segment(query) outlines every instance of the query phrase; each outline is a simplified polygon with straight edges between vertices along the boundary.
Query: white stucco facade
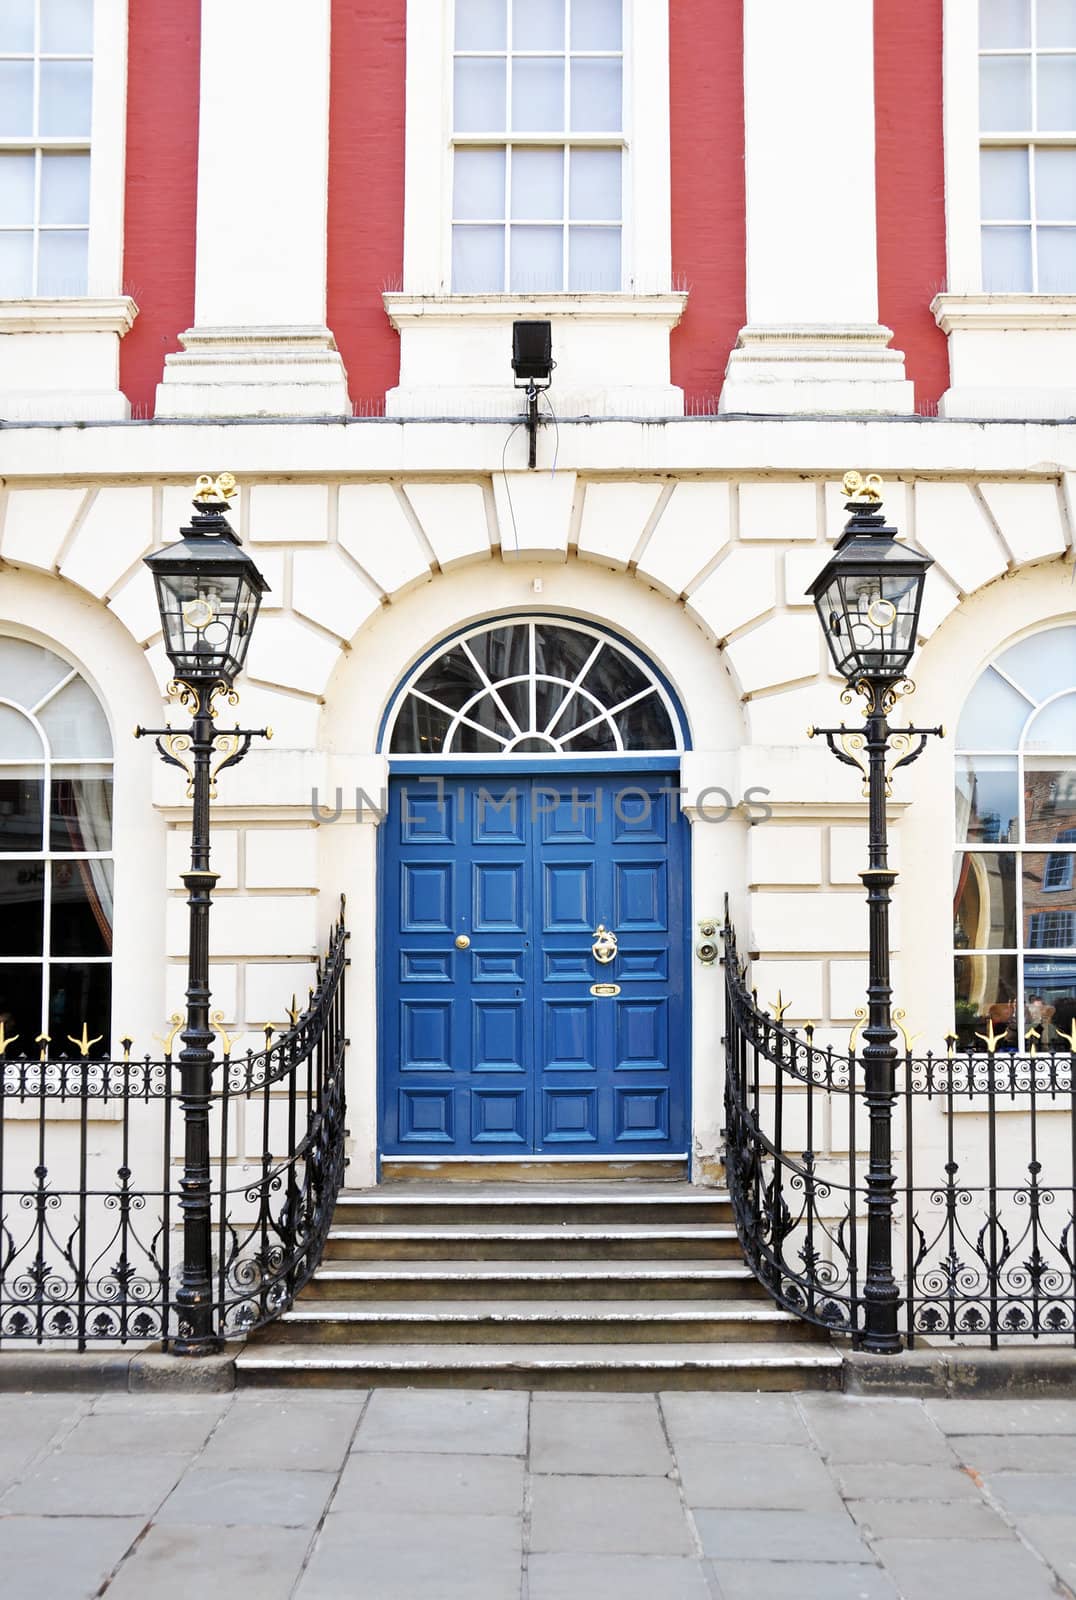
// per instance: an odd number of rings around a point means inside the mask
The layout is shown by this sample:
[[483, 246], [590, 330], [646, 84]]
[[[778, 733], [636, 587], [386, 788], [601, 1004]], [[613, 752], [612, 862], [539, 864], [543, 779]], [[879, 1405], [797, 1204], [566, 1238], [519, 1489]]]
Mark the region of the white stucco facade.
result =
[[[691, 925], [719, 916], [726, 892], [761, 997], [790, 1001], [789, 1019], [815, 1021], [821, 1040], [845, 1041], [863, 992], [866, 924], [861, 884], [865, 810], [855, 777], [807, 738], [806, 727], [847, 717], [805, 587], [822, 565], [843, 522], [839, 475], [853, 461], [883, 473], [890, 518], [932, 556], [911, 718], [953, 729], [975, 675], [1006, 642], [1073, 615], [1071, 501], [1076, 429], [1060, 425], [752, 420], [562, 425], [556, 474], [550, 429], [540, 439], [540, 471], [501, 473], [503, 425], [382, 422], [6, 428], [0, 434], [3, 504], [0, 585], [4, 630], [52, 642], [86, 673], [106, 708], [116, 743], [115, 1027], [148, 1048], [182, 998], [187, 913], [178, 879], [189, 816], [181, 778], [129, 735], [134, 722], [158, 723], [168, 669], [143, 554], [175, 537], [198, 469], [228, 465], [242, 485], [235, 523], [273, 588], [256, 628], [238, 714], [244, 725], [272, 724], [275, 737], [221, 777], [213, 835], [219, 883], [212, 924], [214, 1003], [247, 1044], [305, 988], [343, 892], [352, 931], [348, 1084], [354, 1181], [376, 1177], [378, 815], [369, 806], [356, 818], [355, 789], [376, 800], [390, 770], [377, 733], [392, 691], [430, 644], [470, 622], [511, 612], [580, 618], [616, 630], [655, 662], [682, 703], [692, 734], [681, 772], [692, 835]], [[897, 779], [891, 815], [901, 876], [895, 893], [896, 996], [914, 1028], [938, 1043], [951, 1025], [952, 734]], [[693, 1146], [697, 1171], [721, 1153], [721, 968], [691, 961]], [[750, 791], [772, 810], [766, 821], [744, 802]]]

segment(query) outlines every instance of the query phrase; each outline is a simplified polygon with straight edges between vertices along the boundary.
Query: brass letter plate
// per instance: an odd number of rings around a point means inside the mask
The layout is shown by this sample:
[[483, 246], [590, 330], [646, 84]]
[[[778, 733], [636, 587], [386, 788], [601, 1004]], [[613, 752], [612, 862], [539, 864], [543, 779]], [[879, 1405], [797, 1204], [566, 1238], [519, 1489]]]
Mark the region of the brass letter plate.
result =
[[602, 997], [609, 997], [619, 995], [621, 991], [621, 985], [614, 983], [597, 983], [591, 986], [590, 990], [591, 996]]

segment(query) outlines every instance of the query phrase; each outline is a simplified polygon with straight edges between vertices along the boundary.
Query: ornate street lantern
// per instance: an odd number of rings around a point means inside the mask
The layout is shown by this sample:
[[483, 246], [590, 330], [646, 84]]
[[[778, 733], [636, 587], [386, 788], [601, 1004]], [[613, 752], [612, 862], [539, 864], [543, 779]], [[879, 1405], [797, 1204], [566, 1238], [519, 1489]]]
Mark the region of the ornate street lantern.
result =
[[252, 558], [243, 550], [225, 515], [228, 500], [237, 487], [231, 474], [222, 474], [215, 480], [205, 475], [197, 480], [194, 498], [195, 513], [179, 541], [144, 559], [154, 578], [166, 649], [177, 679], [188, 683], [212, 681], [230, 686], [242, 669], [262, 597], [269, 587]]
[[231, 685], [243, 666], [266, 581], [231, 529], [224, 511], [236, 490], [235, 478], [227, 472], [215, 478], [199, 476], [194, 490], [195, 514], [178, 542], [144, 559], [155, 580], [165, 646], [176, 677], [166, 690], [190, 713], [190, 728], [136, 728], [136, 737], [152, 736], [163, 761], [186, 772], [192, 808], [190, 867], [182, 874], [189, 910], [186, 1024], [181, 1035], [184, 1045], [178, 1059], [184, 1135], [182, 1193], [183, 1248], [180, 1280], [169, 1309], [169, 1324], [174, 1320], [173, 1352], [198, 1357], [219, 1350], [219, 1305], [215, 1302], [211, 1234], [211, 1186], [209, 1116], [214, 1066], [209, 975], [209, 917], [217, 875], [211, 867], [210, 801], [215, 796], [217, 774], [243, 760], [255, 736], [271, 737], [271, 729], [217, 729], [216, 706], [221, 695], [234, 705], [239, 698]]
[[893, 1023], [889, 923], [891, 890], [897, 874], [889, 865], [886, 801], [893, 772], [919, 758], [930, 735], [942, 735], [942, 728], [891, 728], [887, 717], [901, 695], [914, 687], [905, 675], [915, 648], [925, 577], [932, 559], [899, 539], [882, 514], [880, 476], [849, 471], [842, 479], [850, 518], [831, 558], [809, 588], [834, 662], [848, 684], [841, 697], [848, 704], [856, 692], [864, 698], [864, 727], [811, 728], [808, 736], [822, 735], [836, 758], [862, 772], [868, 805], [868, 864], [860, 875], [867, 892], [869, 949], [865, 1042], [858, 1061], [868, 1122], [869, 1155], [864, 1178], [867, 1200], [867, 1233], [863, 1293], [866, 1323], [859, 1336], [861, 1348], [876, 1354], [895, 1354], [902, 1348], [897, 1320], [902, 1296], [893, 1271], [893, 1223], [895, 1184], [892, 1161], [892, 1120], [896, 1093], [897, 1033]]
[[934, 561], [913, 546], [899, 540], [896, 528], [887, 525], [881, 506], [881, 478], [876, 474], [849, 472], [842, 481], [851, 515], [832, 557], [806, 592], [813, 598], [836, 669], [853, 685], [863, 682], [895, 682], [903, 678], [915, 648], [926, 573]]

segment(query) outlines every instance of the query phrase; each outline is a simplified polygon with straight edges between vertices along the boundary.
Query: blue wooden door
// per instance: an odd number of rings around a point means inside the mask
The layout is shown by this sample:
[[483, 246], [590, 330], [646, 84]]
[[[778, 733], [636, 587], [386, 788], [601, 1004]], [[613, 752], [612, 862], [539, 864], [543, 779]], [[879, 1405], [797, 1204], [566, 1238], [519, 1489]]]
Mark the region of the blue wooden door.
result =
[[[648, 773], [589, 776], [444, 779], [440, 787], [413, 777], [393, 781], [383, 836], [381, 931], [381, 1149], [383, 1154], [471, 1155], [680, 1153], [688, 1149], [686, 953], [686, 826], [671, 796], [675, 774]], [[599, 924], [616, 937], [616, 956], [603, 965], [592, 949]]]

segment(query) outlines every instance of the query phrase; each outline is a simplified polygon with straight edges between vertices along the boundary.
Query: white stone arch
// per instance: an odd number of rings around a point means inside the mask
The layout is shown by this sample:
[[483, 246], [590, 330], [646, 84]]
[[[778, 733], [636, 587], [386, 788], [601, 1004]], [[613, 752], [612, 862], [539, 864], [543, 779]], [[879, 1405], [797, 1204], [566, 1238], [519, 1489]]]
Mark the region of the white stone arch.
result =
[[[394, 691], [431, 642], [486, 616], [530, 611], [575, 616], [612, 629], [633, 644], [664, 673], [681, 702], [691, 730], [693, 748], [681, 758], [686, 810], [693, 823], [690, 923], [719, 914], [725, 889], [739, 901], [745, 884], [743, 818], [735, 810], [718, 826], [715, 817], [726, 808], [711, 794], [708, 822], [695, 804], [700, 788], [721, 786], [738, 801], [739, 755], [744, 736], [742, 707], [722, 659], [676, 603], [621, 573], [571, 560], [556, 567], [525, 563], [488, 565], [480, 590], [468, 565], [436, 577], [370, 618], [355, 638], [326, 689], [318, 743], [327, 753], [331, 809], [339, 786], [345, 809], [338, 821], [319, 826], [320, 872], [326, 904], [338, 888], [347, 892], [353, 934], [349, 1002], [350, 1069], [348, 1086], [354, 1182], [374, 1181], [376, 1111], [376, 994], [377, 814], [369, 808], [357, 822], [354, 793], [358, 784], [376, 801], [387, 781], [388, 760], [374, 754], [380, 721]], [[722, 1112], [714, 1049], [721, 1032], [722, 990], [714, 969], [692, 964], [695, 1147], [711, 1157], [718, 1147]], [[534, 578], [541, 578], [541, 594], [534, 594]]]
[[91, 686], [108, 720], [113, 743], [113, 850], [115, 865], [113, 945], [113, 1034], [131, 1034], [139, 1052], [154, 1050], [152, 1031], [159, 1028], [164, 1008], [165, 937], [164, 822], [153, 802], [154, 763], [158, 760], [151, 741], [135, 741], [132, 730], [137, 723], [158, 725], [161, 711], [160, 694], [144, 653], [109, 609], [68, 582], [37, 572], [8, 568], [4, 576], [0, 633], [40, 643], [70, 662]]

